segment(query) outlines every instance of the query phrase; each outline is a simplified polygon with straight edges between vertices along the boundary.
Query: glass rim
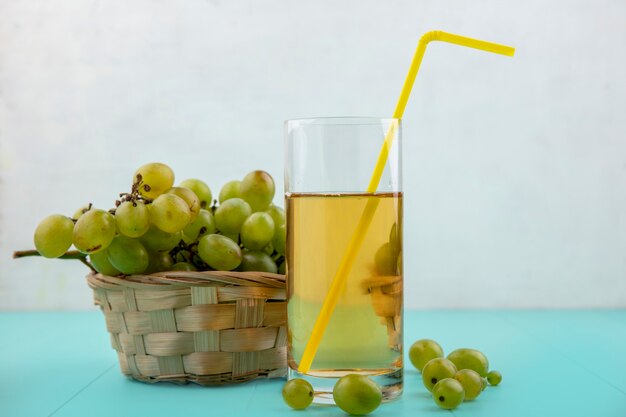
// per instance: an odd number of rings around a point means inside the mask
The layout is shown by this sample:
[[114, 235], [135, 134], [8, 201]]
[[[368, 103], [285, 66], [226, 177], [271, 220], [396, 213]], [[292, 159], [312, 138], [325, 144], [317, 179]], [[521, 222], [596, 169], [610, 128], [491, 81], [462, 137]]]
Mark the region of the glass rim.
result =
[[317, 125], [322, 126], [345, 125], [378, 125], [382, 123], [391, 123], [395, 122], [400, 123], [402, 119], [390, 117], [385, 118], [369, 116], [332, 116], [330, 117], [316, 117], [302, 118], [288, 119], [284, 121], [284, 126], [305, 125]]

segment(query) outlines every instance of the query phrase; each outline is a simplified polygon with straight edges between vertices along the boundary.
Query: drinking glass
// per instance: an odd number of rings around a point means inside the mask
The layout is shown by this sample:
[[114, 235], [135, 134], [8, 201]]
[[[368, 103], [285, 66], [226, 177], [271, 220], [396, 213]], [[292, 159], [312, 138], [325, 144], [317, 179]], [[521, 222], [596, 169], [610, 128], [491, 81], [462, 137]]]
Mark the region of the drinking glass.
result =
[[[312, 384], [316, 392], [315, 403], [332, 403], [332, 389], [338, 378], [351, 373], [367, 375], [382, 387], [384, 402], [401, 396], [403, 384], [403, 331], [402, 218], [401, 140], [400, 120], [396, 119], [338, 117], [290, 120], [285, 123], [286, 133], [285, 189], [287, 224], [287, 240], [288, 354], [289, 378], [304, 378]], [[323, 304], [334, 279], [342, 279], [339, 295], [314, 355], [310, 368], [304, 372], [301, 367], [302, 357]], [[386, 136], [393, 135], [380, 182], [375, 192], [366, 192]], [[346, 273], [338, 277], [338, 270], [349, 248], [356, 249], [356, 254]], [[352, 242], [358, 227], [361, 234], [360, 245]]]

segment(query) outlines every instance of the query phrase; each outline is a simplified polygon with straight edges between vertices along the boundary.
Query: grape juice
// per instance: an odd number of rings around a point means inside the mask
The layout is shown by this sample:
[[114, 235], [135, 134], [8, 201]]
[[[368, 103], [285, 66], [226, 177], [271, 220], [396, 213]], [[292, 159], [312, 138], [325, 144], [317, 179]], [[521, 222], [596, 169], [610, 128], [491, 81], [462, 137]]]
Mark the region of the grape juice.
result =
[[[332, 387], [338, 378], [349, 373], [367, 374], [382, 387], [385, 401], [401, 395], [403, 378], [402, 343], [403, 282], [402, 277], [402, 193], [334, 194], [319, 194], [307, 193], [286, 195], [287, 227], [288, 324], [289, 347], [288, 352], [290, 378], [306, 378], [321, 395], [316, 396], [315, 403], [332, 402]], [[373, 216], [324, 334], [310, 369], [306, 374], [298, 373], [298, 366], [321, 307], [346, 250], [368, 203], [375, 204]]]

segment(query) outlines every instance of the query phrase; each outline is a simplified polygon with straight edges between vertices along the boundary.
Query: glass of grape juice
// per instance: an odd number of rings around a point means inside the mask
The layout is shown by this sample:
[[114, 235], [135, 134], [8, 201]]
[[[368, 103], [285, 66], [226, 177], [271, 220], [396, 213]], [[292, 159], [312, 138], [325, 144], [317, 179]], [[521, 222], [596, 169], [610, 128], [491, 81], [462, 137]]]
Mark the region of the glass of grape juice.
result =
[[[382, 388], [384, 402], [401, 396], [403, 385], [403, 326], [402, 222], [401, 129], [399, 119], [349, 117], [289, 120], [285, 124], [286, 134], [285, 189], [287, 220], [287, 245], [288, 353], [289, 379], [300, 378], [308, 380], [316, 391], [314, 403], [333, 403], [332, 392], [335, 382], [344, 375], [353, 373], [367, 375]], [[348, 248], [356, 249], [354, 260], [342, 278], [339, 296], [308, 371], [304, 372], [299, 365], [324, 301]], [[366, 192], [388, 132], [393, 136], [380, 181], [375, 192]], [[358, 229], [361, 233], [360, 244], [351, 243]]]

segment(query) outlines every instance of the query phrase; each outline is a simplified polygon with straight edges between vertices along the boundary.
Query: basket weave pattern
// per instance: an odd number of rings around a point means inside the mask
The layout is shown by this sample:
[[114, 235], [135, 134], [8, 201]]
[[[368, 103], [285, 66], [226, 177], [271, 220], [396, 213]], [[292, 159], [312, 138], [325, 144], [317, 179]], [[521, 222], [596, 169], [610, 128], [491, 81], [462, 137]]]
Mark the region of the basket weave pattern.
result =
[[203, 385], [213, 385], [244, 381], [259, 377], [276, 377], [284, 375], [286, 370], [287, 321], [284, 276], [270, 273], [206, 271], [199, 272], [173, 271], [143, 276], [139, 275], [120, 278], [94, 273], [87, 276], [89, 286], [93, 289], [95, 303], [102, 308], [113, 348], [117, 351], [121, 369], [124, 374], [145, 382], [166, 381], [180, 383], [193, 382]]

